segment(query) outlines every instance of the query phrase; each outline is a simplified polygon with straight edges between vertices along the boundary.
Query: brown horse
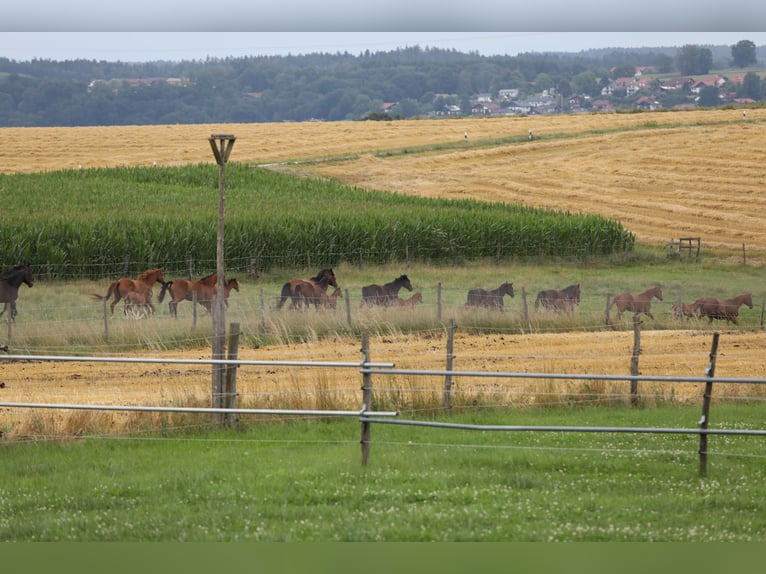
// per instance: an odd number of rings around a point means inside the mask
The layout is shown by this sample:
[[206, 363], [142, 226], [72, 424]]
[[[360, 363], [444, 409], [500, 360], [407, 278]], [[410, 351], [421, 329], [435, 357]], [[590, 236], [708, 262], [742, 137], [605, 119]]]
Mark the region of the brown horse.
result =
[[695, 312], [700, 318], [704, 317], [708, 317], [710, 323], [715, 319], [725, 320], [738, 325], [737, 319], [739, 312], [740, 305], [747, 305], [751, 310], [753, 307], [752, 298], [750, 293], [743, 293], [729, 299], [722, 300], [712, 297], [703, 297], [695, 301], [693, 305]]
[[497, 288], [493, 290], [487, 290], [480, 288], [473, 289], [468, 291], [467, 300], [464, 307], [484, 307], [489, 309], [504, 310], [504, 296], [508, 295], [513, 298], [514, 294], [513, 286], [512, 282], [504, 282]]
[[343, 298], [342, 289], [336, 287], [332, 294], [328, 295], [325, 292], [322, 297], [322, 303], [323, 307], [330, 309], [337, 309], [337, 298]]
[[694, 307], [694, 303], [686, 304], [688, 303], [679, 302], [675, 303], [671, 306], [671, 310], [674, 317], [679, 319], [697, 317], [697, 314]]
[[292, 299], [290, 308], [299, 310], [303, 308], [307, 309], [313, 304], [316, 310], [319, 310], [320, 306], [324, 306], [327, 296], [326, 292], [330, 281], [329, 276], [325, 275], [318, 282], [308, 281], [302, 281], [298, 282], [294, 285], [293, 292], [291, 296]]
[[[149, 317], [153, 315], [153, 307], [151, 306], [152, 292], [151, 290], [147, 292], [132, 291], [123, 297], [125, 303], [124, 308], [124, 315], [138, 319], [145, 317]], [[163, 289], [165, 288], [163, 284]]]
[[660, 285], [656, 285], [636, 295], [626, 292], [620, 293], [615, 296], [610, 307], [617, 305], [617, 313], [618, 319], [621, 318], [623, 312], [628, 311], [637, 315], [642, 313], [653, 319], [654, 318], [651, 312], [651, 301], [654, 296], [660, 301], [664, 300]]
[[[170, 293], [169, 309], [172, 316], [177, 317], [177, 304], [185, 300], [194, 301], [195, 295], [198, 303], [203, 306], [208, 313], [212, 313], [213, 305], [217, 291], [217, 272], [214, 272], [196, 281], [191, 281], [183, 279], [177, 279], [169, 282], [163, 287], [158, 300], [163, 302], [166, 290]], [[239, 285], [236, 278], [230, 278], [224, 280], [224, 303], [228, 307], [228, 299], [231, 289], [239, 291]]]
[[111, 314], [114, 315], [114, 308], [119, 301], [129, 293], [137, 291], [145, 296], [149, 308], [154, 311], [151, 299], [152, 286], [158, 281], [164, 284], [163, 268], [154, 268], [145, 271], [135, 280], [128, 278], [122, 278], [111, 283], [108, 288], [106, 295], [91, 294], [92, 297], [99, 300], [108, 300], [113, 296], [114, 298], [111, 304]]
[[561, 312], [561, 311], [572, 312], [575, 304], [579, 304], [580, 300], [580, 283], [567, 286], [561, 291], [552, 289], [539, 292], [536, 298], [534, 306], [536, 310], [541, 305], [545, 309]]
[[327, 284], [337, 288], [338, 286], [334, 272], [332, 268], [324, 268], [319, 271], [316, 276], [306, 280], [294, 278], [284, 284], [281, 290], [280, 298], [277, 303], [277, 309], [281, 309], [289, 297], [291, 300], [291, 304], [290, 309], [295, 308], [296, 299], [293, 297], [296, 285], [306, 282], [317, 284], [321, 281], [323, 277], [327, 277], [328, 281]]
[[31, 288], [33, 285], [33, 275], [29, 264], [15, 266], [10, 270], [0, 274], [0, 302], [4, 303], [4, 307], [0, 315], [1, 317], [9, 307], [10, 309], [10, 319], [15, 319], [17, 312], [16, 304], [19, 287], [24, 284]]
[[410, 298], [404, 299], [399, 298], [395, 301], [399, 307], [408, 307], [414, 309], [415, 305], [423, 301], [421, 292], [415, 292]]
[[409, 278], [404, 274], [390, 282], [382, 285], [374, 284], [362, 287], [362, 299], [360, 307], [365, 305], [369, 306], [380, 305], [386, 307], [396, 303], [398, 296], [398, 292], [402, 287], [412, 292], [413, 288]]

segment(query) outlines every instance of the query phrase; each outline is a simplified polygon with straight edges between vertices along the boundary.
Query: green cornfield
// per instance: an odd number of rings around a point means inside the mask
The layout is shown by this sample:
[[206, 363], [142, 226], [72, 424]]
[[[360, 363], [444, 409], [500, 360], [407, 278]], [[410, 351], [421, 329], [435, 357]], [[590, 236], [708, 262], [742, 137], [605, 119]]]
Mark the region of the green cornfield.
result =
[[[231, 162], [225, 172], [225, 255], [228, 270], [265, 270], [306, 265], [310, 267], [348, 263], [384, 264], [398, 261], [461, 262], [483, 258], [578, 257], [610, 255], [632, 251], [636, 237], [616, 221], [597, 216], [471, 200], [426, 199], [360, 189], [317, 178], [300, 178]], [[4, 215], [0, 221], [0, 263], [5, 267], [29, 261], [38, 273], [53, 278], [98, 278], [122, 273], [132, 275], [158, 265], [169, 271], [187, 270], [187, 261], [216, 261], [218, 206], [218, 167], [205, 164], [177, 167], [140, 167], [69, 170], [28, 174], [0, 175]]]

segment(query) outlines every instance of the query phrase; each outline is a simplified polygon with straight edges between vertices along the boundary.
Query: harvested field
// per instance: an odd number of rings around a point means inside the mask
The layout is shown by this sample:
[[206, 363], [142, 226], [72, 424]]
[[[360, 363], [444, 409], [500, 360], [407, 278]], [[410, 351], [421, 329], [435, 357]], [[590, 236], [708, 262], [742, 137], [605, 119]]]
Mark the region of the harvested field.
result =
[[[642, 243], [657, 247], [676, 237], [700, 236], [703, 247], [737, 259], [746, 244], [749, 264], [759, 265], [766, 254], [766, 230], [761, 213], [766, 207], [766, 109], [752, 109], [744, 122], [738, 110], [428, 121], [100, 127], [90, 128], [3, 128], [0, 170], [5, 173], [115, 166], [214, 162], [207, 138], [214, 133], [232, 133], [238, 137], [231, 160], [336, 179], [354, 185], [428, 197], [473, 198], [491, 201], [516, 202], [577, 212], [595, 213], [620, 220]], [[2, 364], [0, 397], [3, 401], [180, 402], [204, 402], [211, 386], [208, 369], [33, 363]], [[629, 373], [632, 332], [478, 336], [460, 335], [455, 369]], [[645, 332], [642, 347], [642, 374], [703, 375], [710, 346], [710, 334], [690, 330]], [[240, 388], [266, 402], [270, 392], [287, 388], [309, 408], [318, 404], [317, 388], [334, 388], [357, 408], [359, 373], [349, 371], [320, 378], [297, 369], [253, 369], [251, 373], [242, 372]], [[766, 372], [761, 361], [766, 344], [761, 333], [724, 332], [717, 375], [761, 378]], [[444, 363], [443, 343], [422, 335], [373, 342], [373, 360], [393, 358], [399, 367], [440, 368]], [[241, 350], [240, 358], [356, 360], [359, 341], [341, 341]], [[697, 397], [700, 389], [675, 387], [675, 395]], [[0, 410], [0, 429], [8, 428], [10, 412]], [[70, 429], [78, 424], [58, 421], [55, 428]], [[209, 350], [190, 352], [196, 358], [209, 357]], [[18, 432], [32, 434], [33, 419]], [[761, 392], [730, 389], [725, 394]], [[530, 128], [536, 136], [531, 143], [525, 137]], [[187, 353], [173, 352], [161, 354], [179, 358]]]

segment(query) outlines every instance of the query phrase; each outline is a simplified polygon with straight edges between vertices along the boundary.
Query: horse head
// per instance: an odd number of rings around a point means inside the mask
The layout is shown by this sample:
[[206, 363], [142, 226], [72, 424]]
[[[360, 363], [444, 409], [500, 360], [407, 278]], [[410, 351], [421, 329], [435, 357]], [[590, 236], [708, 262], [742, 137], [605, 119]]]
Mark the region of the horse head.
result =
[[661, 301], [663, 301], [663, 296], [661, 288], [659, 285], [658, 285], [653, 288], [653, 293], [656, 298]]
[[501, 297], [504, 293], [505, 294], [509, 295], [510, 297], [514, 297], [514, 293], [513, 284], [512, 282], [504, 282], [500, 287], [500, 291]]
[[23, 279], [22, 280], [23, 283], [27, 284], [28, 287], [32, 287], [34, 281], [30, 264], [27, 263], [22, 266]]
[[398, 283], [409, 291], [413, 290], [412, 284], [411, 284], [410, 280], [406, 274], [402, 274], [396, 281]]
[[742, 302], [746, 305], [751, 309], [753, 308], [753, 305], [751, 293], [745, 293], [743, 296]]

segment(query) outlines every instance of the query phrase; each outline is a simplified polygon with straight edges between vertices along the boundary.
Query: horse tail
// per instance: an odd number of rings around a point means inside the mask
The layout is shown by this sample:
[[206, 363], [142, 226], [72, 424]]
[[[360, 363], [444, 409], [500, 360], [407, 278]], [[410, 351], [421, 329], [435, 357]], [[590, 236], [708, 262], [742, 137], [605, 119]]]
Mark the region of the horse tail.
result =
[[290, 288], [290, 282], [288, 282], [283, 285], [279, 301], [277, 303], [277, 309], [281, 309], [286, 301], [288, 297], [292, 296]]
[[97, 300], [106, 300], [110, 299], [113, 294], [115, 293], [119, 294], [119, 282], [114, 280], [109, 286], [105, 295], [101, 295], [96, 293], [91, 293], [91, 297]]
[[538, 293], [534, 304], [534, 308], [537, 309], [541, 303], [544, 295], [544, 293], [542, 291]]
[[[159, 295], [158, 300], [161, 304], [163, 302], [165, 295], [166, 292], [169, 291], [173, 281], [169, 281], [167, 282], [163, 282], [162, 284], [162, 288]], [[172, 295], [172, 290], [171, 292], [171, 297]]]

